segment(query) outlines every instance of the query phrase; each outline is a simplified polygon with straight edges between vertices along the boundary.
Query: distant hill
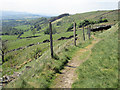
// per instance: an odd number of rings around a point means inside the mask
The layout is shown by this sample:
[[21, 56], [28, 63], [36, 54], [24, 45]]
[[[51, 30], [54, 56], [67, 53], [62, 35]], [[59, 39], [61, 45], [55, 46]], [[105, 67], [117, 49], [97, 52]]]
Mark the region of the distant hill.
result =
[[[2, 68], [0, 71], [2, 71], [3, 81], [2, 79], [3, 84], [3, 88], [57, 88], [58, 84], [61, 86], [66, 84], [67, 82], [64, 83], [63, 81], [67, 81], [68, 79], [77, 78], [75, 82], [71, 87], [76, 88], [88, 88], [93, 86], [93, 88], [117, 88], [118, 84], [118, 70], [118, 15], [120, 12], [120, 10], [106, 10], [102, 11], [95, 11], [83, 13], [73, 14], [75, 15], [64, 14], [51, 18], [47, 18], [43, 17], [30, 20], [3, 20], [2, 24], [2, 33], [5, 34], [1, 36], [2, 44], [1, 54], [3, 58], [0, 61]], [[98, 32], [91, 32], [91, 38], [89, 41], [88, 32], [88, 27], [85, 25], [91, 25], [93, 29], [99, 26], [112, 25], [111, 29]], [[47, 21], [52, 21], [52, 26], [53, 36], [53, 45], [54, 55], [51, 59], [49, 40], [50, 40], [49, 31], [49, 22]], [[73, 38], [73, 22], [76, 22], [76, 42], [77, 46], [74, 46]], [[85, 40], [84, 42], [83, 31], [81, 25], [86, 27], [84, 29]], [[74, 76], [74, 71], [76, 71], [75, 78], [70, 76]], [[106, 20], [108, 22], [100, 22]], [[70, 80], [71, 85], [73, 81]], [[63, 73], [62, 71], [68, 71]], [[69, 83], [66, 86], [70, 86]], [[69, 76], [66, 77], [66, 75], [71, 75]], [[11, 16], [13, 15], [8, 15]]]
[[[70, 30], [71, 31], [73, 25], [72, 26], [73, 21], [76, 22], [77, 26], [77, 28], [80, 28], [81, 21], [82, 23], [84, 20], [95, 22], [99, 21], [102, 17], [102, 19], [107, 19], [108, 21], [109, 22], [101, 23], [101, 25], [114, 25], [118, 20], [118, 13], [120, 13], [120, 10], [106, 10], [102, 11], [95, 11], [82, 13], [78, 13], [73, 15], [70, 15], [67, 13], [62, 14], [58, 16], [46, 18], [45, 16], [36, 15], [27, 13], [19, 12], [3, 12], [3, 20], [4, 18], [5, 16], [8, 17], [4, 19], [8, 19], [9, 16], [9, 20], [4, 20], [2, 22], [2, 28], [3, 26], [2, 30], [4, 34], [7, 33], [11, 33], [10, 27], [11, 29], [11, 27], [20, 26], [21, 28], [21, 25], [26, 25], [24, 26], [30, 25], [31, 28], [34, 29], [37, 27], [38, 30], [40, 30], [40, 32], [43, 32], [48, 29], [48, 25], [49, 21], [52, 21], [53, 27], [56, 29], [57, 33], [62, 33]], [[17, 32], [18, 34], [18, 30], [14, 29], [12, 34]], [[16, 20], [10, 20], [10, 17], [11, 15], [11, 19], [16, 18], [18, 19]], [[20, 19], [25, 19], [23, 20], [18, 20]], [[29, 20], [27, 19], [30, 18]], [[25, 31], [24, 29], [23, 31]]]
[[69, 16], [69, 13], [66, 13], [62, 14], [56, 17], [51, 17], [50, 20], [52, 22], [63, 17], [68, 16]]
[[36, 14], [33, 14], [24, 12], [20, 12], [10, 11], [2, 11], [2, 18], [3, 20], [10, 19], [30, 19], [35, 18], [46, 17], [50, 17], [48, 16]]

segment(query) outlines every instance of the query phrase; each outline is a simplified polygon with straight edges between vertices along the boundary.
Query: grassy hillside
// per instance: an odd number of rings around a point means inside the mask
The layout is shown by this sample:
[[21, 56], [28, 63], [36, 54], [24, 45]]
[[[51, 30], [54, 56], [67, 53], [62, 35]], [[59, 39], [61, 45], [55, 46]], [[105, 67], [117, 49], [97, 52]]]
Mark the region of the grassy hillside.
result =
[[[25, 49], [12, 52], [6, 54], [5, 57], [5, 61], [6, 61], [3, 65], [4, 68], [2, 68], [6, 71], [3, 72], [3, 75], [7, 74], [11, 74], [15, 71], [13, 70], [16, 70], [17, 66], [19, 66], [26, 61], [28, 61], [30, 59], [36, 59], [33, 57], [38, 54], [36, 50], [37, 49], [38, 49], [42, 52], [39, 52], [41, 55], [50, 48], [49, 43], [43, 43], [45, 44], [41, 44], [35, 45]], [[31, 39], [27, 40], [29, 39], [22, 39], [25, 41], [17, 42], [17, 41], [12, 45], [15, 45], [11, 47], [19, 47], [16, 45], [24, 45], [24, 46], [28, 44], [29, 40], [31, 43], [36, 43], [46, 39], [49, 39], [49, 35], [48, 34], [45, 38], [41, 38]], [[53, 40], [56, 40], [62, 36], [69, 36], [73, 34], [72, 32], [68, 32], [70, 33], [59, 34], [53, 35]], [[54, 44], [55, 46], [61, 43], [62, 42], [64, 44], [63, 42], [67, 41], [65, 40], [61, 41], [55, 41]], [[76, 33], [81, 35], [82, 38], [82, 34], [81, 32], [83, 31], [80, 31]], [[13, 68], [10, 70], [9, 72], [9, 68]], [[21, 66], [24, 67], [24, 66], [25, 65]]]
[[97, 44], [95, 46], [92, 50], [92, 53], [89, 59], [80, 66], [79, 67], [77, 71], [78, 77], [78, 79], [74, 82], [72, 86], [74, 87], [72, 88], [100, 88], [98, 87], [105, 88], [117, 88], [118, 86], [118, 25], [114, 26], [110, 29], [109, 30], [104, 32], [105, 33], [98, 34], [97, 38], [101, 38], [104, 39]]
[[[73, 19], [77, 24], [77, 28], [78, 26], [78, 25], [81, 21], [86, 19], [93, 20], [97, 20], [101, 17], [105, 17], [107, 18], [109, 22], [105, 23], [101, 23], [101, 25], [104, 24], [102, 25], [109, 24], [114, 24], [118, 21], [117, 20], [118, 11], [93, 11], [95, 12], [90, 12], [79, 14], [77, 14], [69, 16], [64, 17], [59, 20], [53, 22], [53, 26], [54, 26], [58, 34], [59, 33], [63, 33], [67, 31], [67, 30], [73, 22]], [[45, 38], [43, 34], [43, 33], [46, 29], [48, 27], [48, 23], [45, 18], [42, 18], [37, 20], [33, 21], [35, 20], [30, 21], [31, 24], [31, 21], [34, 26], [34, 24], [36, 25], [38, 24], [42, 27], [40, 31], [38, 33], [37, 31], [35, 35], [41, 35], [41, 38]], [[23, 37], [32, 36], [33, 34], [30, 28], [30, 26], [25, 25], [23, 26], [18, 26], [14, 28], [20, 29], [24, 31], [25, 30], [30, 30], [26, 32], [20, 36]], [[13, 46], [15, 45], [16, 46], [14, 43], [21, 42], [22, 42], [25, 40], [17, 39], [15, 36], [16, 40], [11, 42], [11, 41], [9, 42], [8, 40], [8, 48], [12, 48], [11, 49], [7, 49], [9, 50], [17, 48]], [[3, 36], [3, 39], [4, 40], [5, 40], [4, 38], [7, 38], [7, 36]], [[27, 42], [25, 43], [29, 44], [32, 42]], [[93, 24], [93, 27], [97, 25], [99, 24], [95, 24], [94, 26]], [[60, 23], [58, 26], [57, 23]], [[18, 46], [19, 48], [20, 46], [20, 45]], [[31, 40], [33, 41], [32, 38]], [[21, 46], [23, 46], [22, 44]]]
[[[15, 88], [13, 87], [24, 88], [48, 88], [50, 86], [51, 82], [54, 77], [56, 73], [60, 73], [60, 70], [63, 69], [65, 64], [71, 59], [74, 54], [74, 52], [78, 50], [79, 48], [83, 48], [92, 42], [88, 40], [87, 39], [84, 43], [81, 33], [79, 33], [79, 38], [77, 42], [78, 47], [75, 47], [73, 43], [73, 39], [60, 41], [54, 42], [54, 57], [52, 60], [50, 57], [50, 51], [47, 47], [47, 51], [45, 51], [41, 57], [36, 60], [34, 59], [30, 62], [21, 67], [22, 68], [18, 71], [21, 72], [19, 71], [24, 71], [22, 75], [16, 80], [13, 82], [9, 83], [6, 87]], [[29, 66], [32, 68], [28, 69], [24, 68], [27, 66]], [[46, 45], [42, 46], [45, 47], [45, 46]], [[35, 48], [34, 46], [33, 48]]]
[[[44, 42], [42, 41], [49, 39], [50, 36], [48, 34], [44, 34], [44, 31], [47, 30], [48, 26], [48, 19], [46, 18], [41, 18], [32, 20], [24, 21], [28, 24], [22, 23], [22, 25], [12, 25], [12, 27], [23, 31], [24, 33], [18, 38], [19, 34], [17, 35], [2, 35], [2, 40], [4, 44], [3, 47], [5, 53], [4, 57], [5, 61], [2, 66], [3, 66], [3, 76], [11, 75], [15, 75], [15, 73], [21, 73], [21, 75], [15, 78], [19, 78], [15, 80], [14, 80], [5, 86], [5, 87], [22, 88], [37, 88], [35, 87], [42, 88], [48, 88], [53, 80], [54, 80], [56, 73], [60, 73], [60, 70], [63, 69], [67, 62], [71, 59], [74, 54], [78, 49], [83, 48], [90, 44], [93, 39], [89, 40], [88, 39], [87, 31], [87, 27], [85, 27], [85, 33], [86, 41], [83, 41], [83, 36], [81, 28], [78, 27], [79, 23], [84, 20], [89, 20], [96, 21], [100, 19], [102, 17], [108, 18], [108, 22], [94, 24], [93, 27], [99, 26], [102, 25], [113, 25], [117, 23], [117, 19], [118, 11], [116, 10], [112, 10], [108, 11], [97, 11], [78, 14], [63, 17], [51, 23], [55, 29], [57, 33], [53, 34], [53, 38], [54, 44], [53, 42], [54, 50], [54, 57], [52, 60], [50, 57], [50, 49], [49, 51], [50, 46], [49, 43], [45, 43], [39, 44], [38, 43]], [[112, 57], [115, 61], [117, 57], [116, 54], [117, 43], [116, 45], [117, 38], [116, 40], [117, 33], [116, 31], [115, 31], [116, 27], [115, 25], [113, 28], [103, 33], [99, 32], [95, 32], [96, 36], [96, 37], [104, 39], [104, 41], [102, 41], [95, 46], [92, 51], [93, 52], [91, 57], [89, 58], [91, 59], [84, 63], [86, 63], [87, 66], [89, 63], [88, 61], [93, 61], [93, 66], [89, 67], [92, 69], [97, 69], [95, 70], [99, 69], [95, 67], [96, 63], [102, 67], [103, 67], [101, 63], [109, 63], [110, 65], [106, 66], [108, 67], [101, 68], [101, 70], [107, 70], [110, 66], [112, 61], [113, 62], [115, 62], [111, 59]], [[68, 32], [66, 32], [69, 27], [73, 24], [73, 21], [77, 23], [77, 31], [78, 37], [77, 42], [77, 46], [76, 48], [73, 44], [73, 38], [66, 40], [56, 40], [62, 37], [68, 37], [74, 34], [73, 33], [72, 31]], [[79, 85], [80, 81], [78, 79], [73, 85], [73, 87], [79, 87]], [[112, 70], [116, 70], [117, 67], [112, 67], [108, 73], [112, 73]], [[115, 87], [116, 83], [115, 79], [114, 78], [113, 83], [115, 80], [115, 85], [112, 84], [108, 82], [109, 83], [111, 87]], [[10, 52], [7, 51], [9, 51], [20, 48], [21, 47], [25, 47], [22, 49]], [[112, 46], [116, 46], [112, 49], [113, 52], [110, 52], [109, 48], [112, 48]], [[99, 55], [101, 55], [102, 59], [101, 59], [97, 62]], [[79, 75], [81, 80], [81, 77], [79, 72], [81, 69], [78, 69], [78, 77]], [[37, 44], [33, 46], [27, 47], [27, 46], [31, 44]], [[102, 87], [109, 87], [109, 85], [107, 86], [106, 84]], [[117, 60], [113, 65], [113, 66], [117, 64]], [[114, 52], [114, 54], [110, 57], [109, 56]], [[89, 72], [92, 72], [86, 67], [84, 68], [87, 68]], [[105, 59], [104, 62], [100, 61], [104, 59]], [[105, 79], [105, 82], [110, 79]], [[103, 74], [107, 75], [105, 71], [105, 73], [103, 72]], [[88, 75], [89, 73], [85, 73], [85, 75]], [[33, 34], [33, 31], [35, 31], [35, 34]], [[82, 70], [84, 70], [82, 66], [81, 66]], [[115, 71], [116, 75], [117, 75], [117, 71]], [[111, 75], [110, 77], [112, 77], [115, 75]], [[33, 36], [39, 36], [37, 37], [32, 37]], [[32, 38], [25, 38], [27, 37], [31, 37]], [[94, 55], [97, 53], [96, 57]], [[114, 30], [115, 32], [116, 34], [114, 34]], [[92, 35], [95, 33], [91, 33]], [[97, 87], [96, 85], [93, 87]], [[103, 55], [106, 54], [107, 56]], [[91, 78], [92, 76], [88, 77]], [[37, 28], [40, 27], [40, 29]], [[111, 42], [111, 44], [108, 43]], [[108, 62], [109, 58], [111, 62], [109, 60]], [[88, 82], [90, 82], [89, 79]], [[97, 80], [99, 79], [94, 79]]]
[[60, 23], [61, 21], [61, 25], [57, 27], [57, 30], [60, 30], [57, 32], [65, 32], [67, 29], [71, 24], [71, 22], [75, 21], [77, 24], [77, 25], [82, 21], [86, 19], [91, 20], [99, 20], [100, 17], [106, 17], [107, 18], [109, 22], [105, 24], [115, 24], [116, 21], [117, 23], [118, 11], [116, 10], [117, 11], [113, 10], [115, 11], [110, 10], [112, 11], [96, 11], [84, 13], [72, 15], [67, 17], [65, 17], [59, 20]]

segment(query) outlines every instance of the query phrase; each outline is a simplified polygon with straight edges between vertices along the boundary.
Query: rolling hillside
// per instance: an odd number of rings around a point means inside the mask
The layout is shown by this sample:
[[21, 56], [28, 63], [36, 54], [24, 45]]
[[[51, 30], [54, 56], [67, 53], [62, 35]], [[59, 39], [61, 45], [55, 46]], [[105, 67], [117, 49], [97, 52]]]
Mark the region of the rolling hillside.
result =
[[[13, 27], [14, 23], [11, 27], [10, 25], [5, 23], [5, 25], [8, 25], [8, 31], [11, 33], [6, 34], [2, 35], [2, 43], [3, 41], [2, 49], [4, 52], [4, 62], [2, 65], [3, 68], [0, 71], [2, 71], [3, 77], [5, 82], [3, 84], [5, 88], [41, 88], [49, 88], [55, 86], [56, 86], [57, 80], [56, 80], [62, 73], [61, 69], [62, 70], [66, 70], [66, 65], [70, 62], [74, 61], [75, 55], [76, 53], [79, 57], [75, 60], [81, 60], [85, 59], [85, 62], [82, 63], [76, 67], [74, 71], [76, 71], [77, 75], [76, 78], [78, 79], [72, 83], [70, 87], [76, 88], [74, 87], [83, 88], [93, 88], [91, 87], [98, 88], [116, 88], [118, 84], [117, 82], [118, 78], [114, 76], [117, 76], [117, 68], [118, 70], [117, 63], [118, 65], [117, 58], [118, 58], [117, 53], [117, 37], [118, 27], [117, 29], [118, 21], [118, 16], [119, 10], [110, 10], [108, 11], [96, 11], [77, 14], [73, 15], [65, 16], [56, 20], [52, 22], [53, 30], [55, 34], [53, 34], [53, 42], [54, 58], [50, 58], [49, 32], [46, 34], [47, 30], [49, 30], [48, 23], [49, 23], [48, 19], [49, 20], [53, 18], [42, 18], [31, 20], [27, 20], [21, 24], [19, 23]], [[110, 25], [113, 27], [107, 30], [103, 30], [103, 32], [99, 31], [95, 32], [91, 32], [91, 39], [89, 40], [87, 33], [87, 29], [88, 25], [85, 26], [85, 42], [83, 39], [83, 34], [82, 27], [79, 27], [80, 23], [86, 22], [84, 21], [88, 21], [92, 27], [93, 28], [104, 25]], [[77, 38], [77, 46], [74, 46], [73, 37], [73, 32], [71, 26], [73, 26], [73, 22], [77, 22], [77, 32], [76, 30]], [[94, 46], [93, 43], [96, 39], [100, 39], [102, 41], [97, 42]], [[105, 20], [103, 19], [107, 19], [107, 22], [98, 22], [101, 20]], [[86, 47], [88, 47], [91, 46], [91, 48], [87, 51]], [[76, 52], [81, 52], [81, 50], [85, 51], [87, 52], [78, 53]], [[91, 22], [95, 22], [95, 23], [91, 25]], [[88, 54], [89, 58], [85, 58]], [[88, 83], [93, 82], [92, 84], [88, 84]], [[9, 22], [9, 20], [7, 21], [3, 21], [5, 22]], [[12, 33], [14, 30], [14, 34], [10, 34]], [[95, 83], [99, 81], [101, 83]], [[68, 29], [71, 28], [69, 32]], [[115, 48], [111, 49], [110, 48], [114, 47]], [[61, 38], [65, 38], [66, 39], [61, 39]], [[112, 50], [112, 52], [109, 51]], [[113, 73], [112, 75], [110, 74]], [[93, 78], [95, 79], [90, 79]], [[112, 80], [110, 79], [113, 78]]]
[[42, 15], [34, 14], [23, 12], [19, 12], [11, 11], [0, 11], [1, 12], [2, 12], [2, 18], [3, 20], [12, 19], [30, 19], [43, 17], [47, 17], [49, 16]]

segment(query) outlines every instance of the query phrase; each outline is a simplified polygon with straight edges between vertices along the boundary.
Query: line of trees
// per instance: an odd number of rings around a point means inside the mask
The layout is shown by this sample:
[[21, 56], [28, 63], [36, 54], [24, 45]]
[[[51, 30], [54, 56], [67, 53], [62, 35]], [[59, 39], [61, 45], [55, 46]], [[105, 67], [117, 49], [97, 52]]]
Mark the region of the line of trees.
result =
[[[50, 34], [49, 27], [47, 27], [47, 28], [44, 32], [44, 34]], [[52, 34], [53, 34], [57, 33], [56, 29], [54, 28], [56, 27], [52, 27]]]
[[86, 26], [92, 24], [96, 24], [105, 22], [109, 22], [108, 21], [105, 17], [104, 19], [100, 19], [96, 21], [88, 20], [81, 21], [78, 26], [80, 29], [83, 25]]
[[[105, 18], [100, 18], [100, 19], [96, 21], [88, 20], [81, 21], [78, 25], [79, 29], [80, 28], [84, 26], [90, 25], [91, 23], [91, 25], [100, 23], [107, 22], [109, 21]], [[67, 28], [67, 32], [70, 31], [72, 31], [73, 27], [73, 24], [72, 24]]]
[[25, 32], [23, 30], [12, 27], [9, 27], [5, 26], [7, 27], [3, 26], [2, 29], [2, 35], [16, 35], [23, 34]]

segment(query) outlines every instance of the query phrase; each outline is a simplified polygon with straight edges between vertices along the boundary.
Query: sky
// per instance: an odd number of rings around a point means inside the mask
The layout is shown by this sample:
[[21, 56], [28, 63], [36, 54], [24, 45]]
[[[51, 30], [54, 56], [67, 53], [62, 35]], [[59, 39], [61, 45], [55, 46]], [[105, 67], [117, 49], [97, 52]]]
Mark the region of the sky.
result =
[[27, 12], [36, 14], [49, 15], [57, 15], [65, 13], [75, 14], [76, 13], [80, 13], [92, 11], [101, 10], [110, 10], [117, 9], [118, 7], [118, 1], [120, 0], [2, 0], [0, 4], [2, 10], [6, 11], [10, 11]]

